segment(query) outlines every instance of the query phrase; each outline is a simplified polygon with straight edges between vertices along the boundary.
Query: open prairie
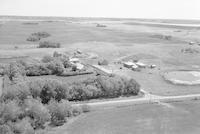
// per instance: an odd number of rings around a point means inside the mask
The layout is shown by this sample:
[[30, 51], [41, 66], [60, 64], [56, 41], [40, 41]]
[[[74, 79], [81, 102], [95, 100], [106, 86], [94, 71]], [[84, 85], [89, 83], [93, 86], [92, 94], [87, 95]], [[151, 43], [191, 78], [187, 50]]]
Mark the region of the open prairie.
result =
[[[3, 63], [11, 61], [18, 58], [40, 58], [46, 55], [51, 55], [54, 51], [63, 52], [69, 52], [73, 50], [79, 49], [85, 52], [90, 52], [98, 54], [99, 56], [107, 59], [111, 64], [118, 59], [125, 57], [128, 59], [134, 57], [147, 64], [154, 64], [158, 67], [154, 69], [144, 69], [140, 72], [137, 72], [125, 69], [120, 71], [119, 73], [135, 78], [141, 85], [143, 89], [157, 95], [175, 95], [193, 93], [199, 93], [199, 86], [190, 86], [174, 85], [164, 80], [162, 76], [163, 72], [171, 70], [185, 69], [190, 70], [200, 70], [200, 32], [199, 21], [162, 20], [122, 19], [102, 19], [98, 18], [94, 19], [86, 18], [41, 18], [1, 17], [0, 34], [0, 59]], [[32, 42], [25, 40], [33, 33], [42, 31], [49, 33], [51, 36], [47, 38], [41, 39], [41, 41], [45, 40], [58, 42], [61, 43], [61, 48], [37, 48], [39, 43], [40, 42]], [[96, 27], [97, 24], [107, 25], [105, 27]], [[197, 44], [188, 45], [190, 42], [193, 42]], [[189, 49], [192, 51], [183, 51]]]
[[[173, 71], [187, 71], [200, 72], [200, 21], [190, 20], [130, 19], [85, 18], [33, 17], [10, 17], [2, 16], [0, 19], [0, 63], [3, 64], [18, 60], [31, 61], [33, 64], [40, 60], [44, 63], [36, 69], [42, 71], [40, 73], [27, 78], [31, 81], [39, 78], [43, 79], [50, 78], [65, 84], [69, 82], [75, 82], [100, 75], [96, 68], [97, 63], [108, 75], [109, 81], [106, 86], [113, 82], [111, 76], [118, 75], [135, 79], [140, 85], [142, 90], [137, 91], [142, 94], [131, 98], [125, 96], [127, 100], [142, 99], [154, 104], [133, 105], [126, 107], [119, 107], [112, 109], [95, 110], [79, 116], [60, 127], [51, 130], [50, 134], [67, 134], [93, 134], [94, 132], [98, 134], [108, 134], [135, 133], [141, 134], [150, 133], [157, 134], [164, 133], [177, 134], [198, 133], [200, 123], [197, 117], [199, 117], [199, 101], [191, 101], [167, 103], [161, 103], [158, 98], [154, 100], [150, 97], [161, 98], [165, 96], [170, 97], [178, 96], [191, 95], [200, 95], [200, 84], [191, 85], [177, 84], [165, 79], [164, 74]], [[57, 55], [70, 61], [71, 59], [80, 61], [84, 66], [89, 67], [97, 71], [93, 74], [82, 75], [79, 70], [81, 75], [67, 77], [57, 76], [51, 72], [46, 74], [44, 70], [46, 66], [50, 67], [51, 59], [47, 65], [44, 59], [48, 60], [48, 55], [56, 59], [53, 55], [56, 50]], [[80, 84], [76, 83], [77, 88], [73, 87], [75, 99], [72, 96], [71, 100], [76, 101], [74, 104], [78, 104], [76, 97], [80, 97], [77, 93], [81, 86], [85, 85], [88, 89], [86, 95], [91, 93], [90, 90], [94, 91], [98, 96], [97, 79]], [[45, 41], [50, 42], [56, 42], [59, 48], [39, 48], [40, 43]], [[36, 38], [37, 32], [44, 33], [49, 36], [42, 38]], [[140, 69], [130, 68], [124, 65], [131, 62]], [[91, 102], [102, 103], [106, 100], [92, 99]], [[118, 95], [117, 102], [125, 99]], [[30, 72], [35, 69], [34, 67], [28, 68]], [[73, 67], [70, 63], [71, 71], [73, 74]], [[69, 68], [63, 66], [65, 72]], [[112, 95], [108, 100], [114, 100]], [[195, 80], [199, 81], [199, 77], [195, 77]], [[133, 86], [137, 89], [137, 86], [134, 82]], [[84, 101], [89, 102], [87, 96]], [[193, 79], [195, 74], [190, 74]], [[86, 83], [92, 83], [89, 87]], [[179, 78], [183, 76], [189, 76], [187, 75], [180, 75]], [[64, 66], [65, 60], [61, 65]], [[181, 78], [184, 80], [190, 78]], [[43, 93], [49, 92], [45, 90]], [[58, 94], [62, 97], [62, 93]], [[196, 100], [199, 98], [192, 98]], [[117, 89], [121, 90], [121, 87]]]
[[123, 133], [130, 134], [134, 133], [135, 134], [158, 134], [162, 133], [171, 134], [195, 134], [199, 132], [199, 127], [200, 123], [197, 117], [200, 116], [198, 111], [200, 110], [199, 101], [194, 102], [185, 102], [183, 103], [179, 102], [168, 104], [158, 105], [154, 104], [131, 106], [127, 107], [123, 107], [112, 109], [108, 109], [100, 111], [96, 111], [88, 113], [73, 121], [67, 126], [61, 127], [57, 132], [61, 134], [65, 134], [66, 130], [70, 134], [93, 134], [94, 132], [97, 134], [119, 134]]

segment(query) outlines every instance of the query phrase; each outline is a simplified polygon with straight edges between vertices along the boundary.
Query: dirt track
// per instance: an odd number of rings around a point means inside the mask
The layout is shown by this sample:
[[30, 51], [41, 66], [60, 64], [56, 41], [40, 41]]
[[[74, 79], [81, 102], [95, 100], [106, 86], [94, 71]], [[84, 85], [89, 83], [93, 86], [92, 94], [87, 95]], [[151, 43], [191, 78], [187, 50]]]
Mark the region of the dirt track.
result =
[[[144, 94], [145, 95], [141, 98], [131, 99], [117, 100], [113, 100], [101, 102], [96, 102], [86, 103], [91, 109], [95, 109], [102, 108], [100, 109], [108, 108], [124, 106], [134, 105], [143, 104], [150, 104], [157, 103], [159, 104], [173, 102], [181, 101], [192, 100], [200, 100], [200, 94], [183, 95], [177, 96], [159, 96], [153, 95], [148, 93], [143, 90], [142, 91]], [[81, 104], [74, 104], [77, 105], [83, 105]]]

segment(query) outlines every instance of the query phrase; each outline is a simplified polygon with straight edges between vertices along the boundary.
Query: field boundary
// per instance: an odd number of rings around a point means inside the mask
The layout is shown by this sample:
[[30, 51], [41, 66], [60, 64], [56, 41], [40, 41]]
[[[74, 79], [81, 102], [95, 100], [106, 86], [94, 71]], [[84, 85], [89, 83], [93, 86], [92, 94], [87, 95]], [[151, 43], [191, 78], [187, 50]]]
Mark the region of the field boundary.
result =
[[196, 100], [200, 100], [200, 94], [192, 94], [186, 95], [168, 96], [161, 96], [153, 95], [149, 93], [145, 92], [147, 91], [142, 90], [142, 94], [143, 92], [144, 94], [142, 98], [122, 99], [124, 100], [113, 100], [97, 102], [81, 103], [77, 104], [73, 104], [73, 106], [89, 105], [88, 106], [92, 109], [90, 110], [102, 109], [118, 107], [125, 106], [137, 105], [144, 104], [160, 104], [165, 103], [178, 102]]

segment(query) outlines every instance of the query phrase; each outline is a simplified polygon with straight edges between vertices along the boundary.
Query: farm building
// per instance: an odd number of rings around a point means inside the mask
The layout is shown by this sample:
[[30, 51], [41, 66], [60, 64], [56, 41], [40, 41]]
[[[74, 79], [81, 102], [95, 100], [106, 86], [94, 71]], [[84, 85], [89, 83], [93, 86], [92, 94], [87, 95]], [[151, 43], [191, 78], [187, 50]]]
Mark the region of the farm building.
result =
[[127, 62], [125, 62], [123, 63], [124, 67], [131, 68], [133, 67], [131, 66], [138, 66], [134, 63], [129, 61]]
[[75, 63], [77, 64], [74, 64], [78, 70], [82, 70], [84, 67], [84, 65], [80, 63]]
[[137, 62], [136, 65], [141, 68], [145, 68], [147, 65], [141, 62]]
[[156, 66], [157, 65], [154, 64], [150, 65], [150, 68], [156, 68]]
[[78, 63], [81, 61], [77, 58], [71, 58], [69, 61], [73, 64]]
[[190, 44], [188, 45], [194, 45], [196, 43], [192, 41], [188, 43]]
[[137, 70], [138, 68], [139, 67], [135, 64], [131, 67], [133, 71], [134, 70]]

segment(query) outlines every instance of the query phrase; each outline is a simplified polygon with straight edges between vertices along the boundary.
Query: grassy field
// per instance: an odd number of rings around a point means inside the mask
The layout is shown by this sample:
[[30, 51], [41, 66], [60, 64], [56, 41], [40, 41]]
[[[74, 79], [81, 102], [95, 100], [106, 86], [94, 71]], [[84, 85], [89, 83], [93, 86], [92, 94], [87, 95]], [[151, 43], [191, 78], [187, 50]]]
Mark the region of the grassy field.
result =
[[[178, 20], [128, 19], [76, 18], [49, 18], [38, 17], [34, 18], [30, 17], [5, 17], [0, 17], [0, 63], [6, 63], [21, 59], [29, 60], [29, 58], [35, 58], [39, 59], [46, 55], [52, 55], [53, 51], [64, 52], [73, 52], [78, 49], [86, 53], [92, 53], [96, 54], [101, 58], [107, 59], [112, 66], [108, 69], [113, 69], [117, 74], [136, 79], [144, 90], [156, 95], [179, 95], [200, 93], [200, 86], [191, 86], [175, 85], [164, 80], [162, 74], [167, 71], [184, 69], [193, 70], [200, 70], [200, 40], [200, 29], [197, 27], [169, 26], [157, 24], [139, 24], [138, 21], [157, 23], [184, 24], [200, 24], [200, 21]], [[55, 130], [51, 134], [59, 133], [60, 134], [100, 134], [104, 133], [109, 134], [158, 134], [162, 133], [167, 134], [194, 134], [199, 133], [200, 120], [196, 117], [200, 116], [199, 112], [200, 108], [200, 101], [191, 102], [173, 103], [165, 105], [141, 105], [129, 107], [123, 107], [98, 111], [93, 111], [83, 115], [63, 126]], [[153, 64], [157, 65], [155, 69], [142, 69], [140, 73], [125, 68], [119, 69], [122, 65], [113, 64], [113, 61], [128, 56], [127, 60], [137, 57], [140, 61], [149, 65]], [[25, 40], [34, 32], [48, 32], [51, 36], [40, 41], [46, 40], [61, 43], [61, 48], [37, 48], [39, 42], [29, 42]], [[86, 79], [93, 75], [86, 75], [67, 77], [60, 77], [51, 75], [49, 76], [39, 76], [43, 79], [48, 78], [56, 79], [63, 82], [72, 82], [81, 79]], [[96, 64], [99, 59], [85, 59], [86, 63]], [[196, 53], [185, 53], [181, 51], [189, 48], [196, 51]], [[107, 27], [96, 27], [97, 23], [105, 25]], [[197, 43], [194, 45], [188, 45], [191, 41]], [[30, 80], [34, 79], [39, 77], [29, 77]], [[170, 37], [168, 40], [166, 37]]]
[[165, 105], [140, 105], [129, 107], [123, 107], [114, 109], [110, 109], [99, 111], [94, 111], [84, 115], [73, 121], [66, 126], [61, 127], [58, 131], [52, 131], [52, 133], [67, 134], [82, 134], [93, 134], [95, 131], [95, 134], [120, 134], [124, 133], [129, 134], [161, 134], [159, 133], [168, 134], [197, 134], [200, 130], [199, 126], [200, 122], [198, 118], [196, 118], [200, 116], [199, 112], [200, 108], [199, 101], [193, 102], [181, 102], [173, 103]]
[[[189, 46], [188, 42], [193, 41], [198, 43], [200, 40], [199, 36], [200, 32], [199, 28], [169, 27], [165, 27], [146, 25], [139, 25], [135, 24], [127, 25], [126, 23], [133, 21], [138, 21], [162, 23], [198, 24], [198, 21], [188, 21], [184, 20], [180, 21], [172, 20], [145, 20], [123, 19], [102, 19], [98, 18], [94, 19], [84, 18], [45, 18], [37, 17], [39, 18], [7, 17], [13, 21], [2, 21], [0, 29], [0, 62], [4, 63], [18, 59], [16, 56], [35, 58], [40, 58], [45, 55], [51, 55], [54, 51], [63, 52], [71, 52], [77, 49], [79, 49], [86, 53], [89, 52], [97, 54], [101, 58], [105, 58], [111, 63], [117, 59], [126, 55], [133, 55], [138, 57], [144, 63], [157, 65], [157, 68], [153, 70], [145, 69], [140, 72], [135, 72], [128, 70], [124, 70], [120, 72], [125, 75], [136, 79], [144, 89], [154, 94], [161, 95], [176, 95], [183, 94], [200, 93], [199, 86], [180, 86], [174, 85], [163, 80], [162, 76], [160, 74], [165, 71], [172, 69], [174, 70], [179, 69], [200, 69], [200, 53], [182, 53], [181, 49], [191, 48], [200, 52], [200, 46], [197, 45]], [[37, 48], [39, 42], [29, 42], [25, 39], [32, 33], [38, 32], [40, 31], [48, 32], [51, 36], [41, 40], [48, 40], [62, 43], [61, 44], [62, 48]], [[107, 27], [102, 28], [96, 27], [96, 23], [105, 24]], [[171, 36], [171, 39], [167, 40], [163, 36]], [[97, 63], [97, 61], [92, 61], [91, 63]], [[26, 24], [29, 22], [35, 24]], [[26, 21], [22, 20], [26, 18]], [[11, 57], [7, 58], [4, 57]]]

